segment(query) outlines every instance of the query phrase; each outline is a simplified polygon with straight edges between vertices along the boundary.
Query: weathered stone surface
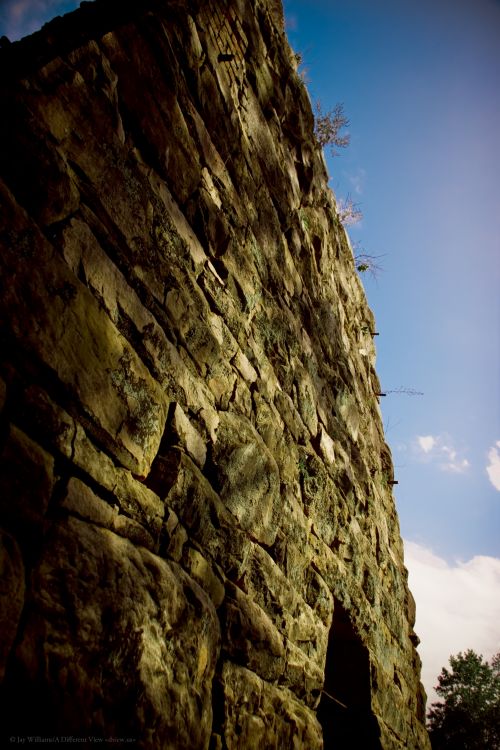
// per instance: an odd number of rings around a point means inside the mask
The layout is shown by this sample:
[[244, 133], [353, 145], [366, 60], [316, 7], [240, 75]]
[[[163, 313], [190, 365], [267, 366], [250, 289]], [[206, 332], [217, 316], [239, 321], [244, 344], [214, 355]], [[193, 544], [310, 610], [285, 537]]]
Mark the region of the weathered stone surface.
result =
[[217, 576], [212, 566], [202, 554], [197, 550], [191, 547], [184, 547], [182, 559], [182, 563], [184, 568], [191, 576], [205, 591], [213, 602], [215, 607], [218, 608], [224, 599], [225, 593], [224, 586], [219, 576]]
[[285, 650], [283, 641], [270, 618], [252, 598], [235, 586], [228, 582], [228, 587], [222, 620], [227, 643], [226, 648], [227, 656], [235, 662], [247, 667], [267, 681], [277, 680], [283, 673], [285, 669]]
[[229, 512], [211, 485], [189, 458], [179, 452], [171, 452], [166, 459], [158, 459], [153, 467], [151, 479], [152, 487], [172, 507], [191, 536], [212, 559], [218, 562], [229, 578], [237, 581], [244, 572], [253, 543], [235, 524], [234, 516]]
[[206, 446], [200, 435], [190, 422], [180, 406], [175, 404], [170, 425], [171, 439], [177, 438], [179, 444], [183, 446], [187, 452], [200, 468], [203, 468], [206, 458]]
[[6, 665], [16, 634], [24, 602], [25, 586], [25, 572], [21, 552], [14, 538], [5, 531], [0, 529], [0, 631], [2, 635], [0, 642], [0, 681], [4, 679]]
[[145, 547], [151, 550], [155, 548], [155, 542], [149, 533], [138, 523], [132, 519], [118, 513], [118, 507], [111, 507], [107, 504], [78, 479], [70, 478], [66, 493], [60, 506], [73, 515], [99, 526], [110, 529], [119, 535], [130, 540], [137, 545]]
[[29, 535], [35, 534], [40, 527], [48, 507], [54, 483], [54, 462], [52, 457], [18, 428], [11, 424], [9, 434], [0, 455], [0, 511], [4, 520], [12, 528], [24, 527]]
[[321, 727], [313, 712], [298, 701], [287, 690], [280, 690], [270, 684], [265, 682], [252, 672], [242, 667], [225, 662], [223, 666], [224, 715], [224, 738], [228, 749], [247, 748], [254, 750], [266, 747], [282, 750], [301, 750], [305, 748], [312, 750], [320, 750], [323, 746], [323, 739]]
[[[5, 244], [0, 263], [0, 279], [4, 292], [0, 299], [2, 318], [14, 334], [20, 346], [42, 362], [71, 393], [74, 400], [89, 423], [89, 428], [100, 438], [106, 439], [110, 448], [124, 465], [139, 474], [146, 474], [161, 438], [166, 417], [166, 399], [157, 383], [153, 380], [140, 360], [100, 308], [96, 300], [60, 260], [39, 230], [16, 203], [9, 191], [0, 184], [1, 216], [9, 219], [9, 242]], [[6, 224], [0, 228], [5, 238]]]
[[326, 693], [340, 696], [367, 719], [370, 747], [428, 750], [412, 601], [392, 493], [393, 465], [381, 422], [373, 338], [374, 322], [357, 275], [348, 236], [339, 221], [306, 90], [285, 37], [280, 1], [145, 0], [141, 3], [96, 0], [30, 38], [0, 50], [0, 202], [0, 526], [3, 530], [0, 699], [17, 733], [134, 737], [139, 747], [178, 749], [321, 748], [323, 737], [358, 737], [358, 721], [332, 711]]
[[[107, 530], [75, 519], [53, 525], [46, 539], [42, 556], [32, 575], [33, 581], [29, 607], [15, 652], [12, 682], [11, 709], [15, 712], [9, 723], [24, 731], [64, 730], [64, 734], [131, 737], [141, 748], [176, 747], [188, 749], [207, 745], [212, 723], [211, 684], [219, 647], [219, 626], [213, 605], [201, 589], [174, 563], [169, 563]], [[48, 687], [39, 697], [29, 716], [21, 705], [16, 708], [16, 680], [22, 675], [29, 676], [31, 689], [45, 683]], [[35, 652], [43, 657], [39, 660], [32, 659]]]
[[217, 432], [217, 439], [212, 453], [220, 496], [225, 505], [238, 520], [242, 528], [258, 541], [271, 545], [276, 537], [279, 496], [279, 472], [276, 462], [259, 435], [247, 420], [234, 413], [222, 412]]
[[[53, 402], [45, 391], [40, 388], [31, 386], [24, 393], [19, 407], [18, 416], [22, 424], [29, 424], [35, 435], [49, 445], [51, 450], [71, 460], [78, 469], [84, 472], [92, 483], [96, 482], [113, 500], [112, 505], [116, 505], [135, 522], [143, 526], [147, 538], [157, 545], [165, 511], [163, 503], [152, 491], [121, 467], [116, 467], [111, 459], [97, 448], [80, 425], [66, 412]], [[72, 489], [78, 485], [71, 484]], [[119, 524], [125, 523], [120, 519]]]

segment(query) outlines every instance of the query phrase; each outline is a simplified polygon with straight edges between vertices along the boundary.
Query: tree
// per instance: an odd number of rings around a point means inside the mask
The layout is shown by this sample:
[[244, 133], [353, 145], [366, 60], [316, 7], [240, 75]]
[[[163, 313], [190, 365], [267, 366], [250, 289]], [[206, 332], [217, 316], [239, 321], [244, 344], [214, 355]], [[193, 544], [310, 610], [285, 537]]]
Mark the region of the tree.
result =
[[375, 280], [383, 270], [383, 268], [379, 263], [380, 258], [384, 257], [384, 255], [374, 255], [366, 253], [362, 247], [361, 247], [359, 242], [355, 242], [353, 246], [354, 263], [357, 271], [360, 273], [368, 272]]
[[349, 195], [344, 199], [339, 199], [337, 202], [337, 215], [339, 220], [344, 227], [350, 226], [357, 223], [362, 220], [363, 216], [362, 212], [358, 204], [354, 203], [350, 195]]
[[451, 670], [443, 668], [438, 678], [437, 694], [444, 700], [432, 704], [428, 716], [428, 726], [433, 750], [500, 750], [500, 653], [496, 654], [489, 663], [470, 649], [449, 659]]
[[330, 144], [332, 156], [334, 156], [338, 153], [335, 148], [344, 148], [348, 146], [350, 142], [350, 138], [349, 134], [341, 135], [340, 131], [349, 125], [349, 121], [343, 112], [343, 103], [337, 103], [333, 109], [323, 115], [320, 102], [316, 102], [316, 108], [315, 125], [314, 132], [317, 140], [322, 148]]
[[374, 279], [376, 279], [378, 275], [383, 269], [378, 263], [378, 259], [383, 256], [370, 255], [364, 252], [359, 252], [356, 248], [354, 256], [354, 260], [356, 269], [359, 273], [363, 273], [367, 272], [371, 274]]

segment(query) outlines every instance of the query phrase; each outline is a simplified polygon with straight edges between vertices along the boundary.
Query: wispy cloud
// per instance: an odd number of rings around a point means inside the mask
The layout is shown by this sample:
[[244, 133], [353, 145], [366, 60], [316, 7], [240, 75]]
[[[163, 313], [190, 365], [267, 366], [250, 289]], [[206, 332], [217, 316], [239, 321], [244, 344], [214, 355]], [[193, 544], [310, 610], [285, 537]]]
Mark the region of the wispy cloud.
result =
[[362, 168], [358, 168], [354, 174], [344, 173], [348, 180], [351, 186], [353, 191], [357, 196], [361, 196], [363, 193], [367, 175], [366, 170]]
[[497, 441], [488, 452], [488, 460], [489, 462], [486, 469], [490, 481], [496, 490], [500, 491], [500, 441]]
[[290, 13], [292, 14], [286, 14], [285, 19], [286, 17], [286, 27], [288, 31], [297, 31], [298, 29], [298, 19], [296, 15], [297, 14]]
[[447, 435], [426, 435], [422, 436], [417, 436], [415, 446], [417, 455], [423, 460], [435, 463], [441, 470], [456, 473], [463, 473], [470, 467], [470, 463], [465, 457], [461, 456], [453, 445], [452, 439]]
[[427, 692], [429, 704], [437, 699], [434, 689], [442, 667], [448, 666], [449, 655], [471, 648], [488, 659], [500, 650], [500, 559], [487, 556], [476, 556], [466, 562], [458, 561], [450, 564], [426, 547], [413, 542], [405, 541], [405, 562], [409, 572], [409, 584], [417, 604], [417, 616], [415, 629], [421, 640], [419, 650], [422, 660], [422, 681]]

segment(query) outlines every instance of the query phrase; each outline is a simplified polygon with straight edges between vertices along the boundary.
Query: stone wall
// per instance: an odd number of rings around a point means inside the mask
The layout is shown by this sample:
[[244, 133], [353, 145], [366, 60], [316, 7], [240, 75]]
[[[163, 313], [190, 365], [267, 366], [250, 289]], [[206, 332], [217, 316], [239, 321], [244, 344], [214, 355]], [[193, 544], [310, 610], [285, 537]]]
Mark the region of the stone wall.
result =
[[337, 217], [321, 150], [315, 142], [310, 102], [284, 34], [282, 10], [277, 0], [148, 0], [142, 3], [98, 0], [0, 52], [1, 122], [0, 390], [1, 650], [2, 706], [9, 735], [135, 738], [141, 748], [187, 749], [319, 748], [337, 740], [335, 747], [428, 748], [413, 609], [392, 493], [393, 469], [381, 422], [373, 340], [374, 322], [354, 267], [349, 241]]

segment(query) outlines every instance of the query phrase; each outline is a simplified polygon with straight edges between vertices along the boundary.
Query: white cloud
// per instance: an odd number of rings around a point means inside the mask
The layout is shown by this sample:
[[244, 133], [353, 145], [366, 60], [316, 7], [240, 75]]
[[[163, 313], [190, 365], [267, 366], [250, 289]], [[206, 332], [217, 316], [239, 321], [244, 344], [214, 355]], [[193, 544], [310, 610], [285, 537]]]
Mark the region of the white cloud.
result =
[[468, 459], [460, 459], [457, 457], [457, 453], [455, 449], [443, 444], [441, 447], [441, 451], [449, 460], [441, 464], [441, 468], [444, 470], [460, 473], [466, 470], [470, 465]]
[[436, 463], [441, 470], [456, 473], [464, 473], [470, 466], [469, 461], [465, 458], [459, 456], [457, 451], [453, 446], [452, 440], [446, 435], [428, 435], [424, 436], [417, 436], [416, 443], [416, 448], [417, 454], [423, 459]]
[[417, 437], [417, 441], [420, 447], [424, 453], [429, 453], [432, 449], [436, 443], [436, 439], [431, 435], [427, 436], [421, 436]]
[[428, 696], [428, 706], [437, 699], [434, 688], [442, 668], [448, 665], [449, 656], [471, 648], [488, 659], [500, 650], [500, 559], [486, 556], [476, 556], [466, 562], [458, 561], [450, 564], [427, 548], [413, 542], [405, 541], [405, 562], [409, 572], [409, 584], [417, 605], [417, 617], [415, 629], [421, 640], [418, 650], [422, 659], [422, 680]]
[[493, 447], [488, 451], [488, 459], [489, 463], [486, 468], [487, 473], [490, 481], [496, 490], [500, 491], [500, 441], [497, 441]]

